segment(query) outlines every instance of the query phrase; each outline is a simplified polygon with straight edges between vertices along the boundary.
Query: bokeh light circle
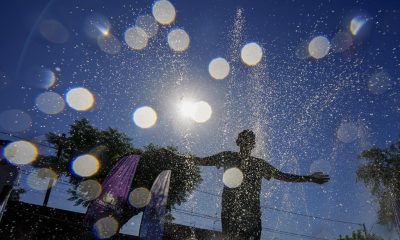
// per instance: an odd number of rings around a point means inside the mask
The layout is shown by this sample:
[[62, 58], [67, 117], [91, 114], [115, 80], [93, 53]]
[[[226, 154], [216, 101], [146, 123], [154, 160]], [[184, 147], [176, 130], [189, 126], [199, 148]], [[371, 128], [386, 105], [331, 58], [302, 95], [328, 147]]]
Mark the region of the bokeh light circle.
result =
[[212, 113], [212, 109], [210, 105], [206, 102], [204, 101], [200, 101], [193, 104], [193, 110], [191, 113], [191, 118], [198, 123], [203, 123], [208, 121], [211, 117]]
[[98, 37], [97, 42], [100, 49], [104, 52], [108, 54], [114, 55], [119, 53], [121, 49], [121, 44], [119, 40], [114, 36], [112, 34], [108, 34], [106, 35], [102, 35]]
[[152, 13], [157, 22], [158, 22], [163, 25], [168, 25], [172, 23], [175, 19], [176, 15], [175, 7], [168, 1], [164, 0], [160, 0], [156, 2], [155, 2], [152, 9]]
[[82, 87], [78, 87], [72, 89], [67, 92], [66, 96], [66, 100], [69, 106], [74, 109], [78, 111], [86, 111], [92, 108], [95, 102], [93, 94], [87, 89]]
[[7, 110], [2, 112], [0, 115], [0, 127], [10, 132], [22, 132], [28, 129], [32, 126], [32, 120], [30, 116], [30, 115], [23, 111], [16, 109], [10, 109], [12, 110]]
[[248, 43], [242, 48], [241, 53], [241, 58], [243, 62], [244, 63], [249, 66], [256, 66], [262, 59], [263, 55], [263, 51], [261, 47], [256, 43]]
[[100, 239], [106, 239], [110, 238], [116, 234], [119, 228], [119, 224], [117, 220], [111, 216], [110, 216], [99, 219], [94, 225], [94, 227], [95, 235]]
[[354, 43], [353, 38], [351, 34], [347, 32], [343, 32], [339, 31], [341, 32], [336, 33], [332, 40], [332, 50], [336, 52], [343, 52], [349, 49]]
[[82, 177], [88, 177], [93, 175], [97, 173], [100, 167], [100, 164], [97, 158], [92, 155], [88, 154], [86, 154], [80, 156], [73, 160], [72, 165], [72, 169], [75, 174]]
[[[37, 190], [42, 191], [46, 190], [55, 186], [57, 182], [58, 176], [53, 170], [46, 168], [41, 168], [36, 171], [30, 173], [27, 179], [27, 184], [33, 189]], [[52, 181], [51, 185], [50, 181]]]
[[126, 44], [131, 48], [135, 50], [141, 50], [147, 47], [148, 41], [148, 37], [147, 33], [141, 28], [136, 26], [134, 27], [132, 27], [126, 30], [124, 37]]
[[329, 161], [327, 160], [315, 160], [310, 166], [310, 173], [318, 172], [329, 173], [330, 173], [331, 169], [331, 165]]
[[226, 187], [231, 188], [235, 188], [240, 186], [243, 180], [243, 174], [241, 170], [235, 167], [228, 169], [224, 172], [223, 177], [223, 182]]
[[349, 28], [350, 32], [355, 36], [358, 34], [368, 21], [368, 18], [361, 16], [356, 16], [351, 20]]
[[357, 125], [351, 122], [343, 122], [339, 127], [337, 130], [337, 138], [341, 141], [345, 143], [350, 143], [354, 141], [358, 138], [358, 129]]
[[3, 153], [4, 157], [11, 163], [17, 165], [23, 165], [31, 163], [37, 159], [38, 155], [38, 150], [35, 145], [30, 142], [26, 141], [16, 141], [11, 143], [10, 143], [4, 148]]
[[310, 56], [316, 59], [320, 59], [326, 56], [329, 52], [331, 46], [329, 40], [325, 37], [323, 36], [319, 36], [314, 38], [309, 42], [308, 49]]
[[67, 42], [69, 38], [69, 33], [67, 29], [59, 22], [58, 21], [53, 19], [48, 19], [50, 20], [45, 20], [40, 23], [38, 27], [41, 34], [44, 38], [53, 43], [61, 44]]
[[220, 57], [212, 60], [209, 64], [208, 69], [209, 73], [214, 79], [218, 80], [222, 80], [226, 78], [229, 74], [230, 70], [230, 66], [226, 59]]
[[54, 86], [56, 82], [57, 79], [55, 73], [49, 69], [36, 69], [30, 72], [33, 74], [34, 86], [45, 89], [48, 89]]
[[146, 206], [147, 206], [151, 199], [151, 193], [147, 188], [141, 187], [139, 188], [137, 188], [132, 191], [129, 196], [129, 202], [133, 207], [138, 208], [142, 208]]
[[37, 97], [35, 102], [38, 109], [44, 113], [49, 114], [57, 114], [64, 110], [65, 104], [63, 97], [58, 94], [54, 92], [46, 92], [41, 94]]
[[153, 108], [146, 106], [138, 108], [134, 113], [133, 116], [134, 123], [139, 127], [142, 128], [149, 128], [153, 126], [156, 123], [157, 119], [157, 114]]
[[374, 74], [369, 78], [368, 83], [368, 87], [369, 91], [377, 95], [382, 94], [391, 89], [392, 85], [392, 81], [390, 75], [385, 71], [381, 71]]
[[159, 27], [158, 23], [156, 21], [153, 16], [149, 15], [142, 15], [137, 18], [135, 23], [136, 25], [136, 26], [145, 31], [145, 32], [149, 38], [153, 37], [157, 34]]
[[182, 29], [175, 29], [168, 33], [168, 43], [171, 49], [178, 52], [182, 52], [188, 49], [188, 48], [190, 44], [190, 39], [188, 34]]
[[309, 43], [308, 41], [301, 41], [297, 47], [295, 53], [296, 57], [303, 60], [306, 59], [308, 59], [310, 56], [308, 51], [308, 47]]
[[101, 185], [98, 181], [91, 179], [81, 182], [77, 188], [77, 192], [79, 196], [83, 199], [87, 201], [93, 200], [100, 196], [102, 190], [102, 186]]

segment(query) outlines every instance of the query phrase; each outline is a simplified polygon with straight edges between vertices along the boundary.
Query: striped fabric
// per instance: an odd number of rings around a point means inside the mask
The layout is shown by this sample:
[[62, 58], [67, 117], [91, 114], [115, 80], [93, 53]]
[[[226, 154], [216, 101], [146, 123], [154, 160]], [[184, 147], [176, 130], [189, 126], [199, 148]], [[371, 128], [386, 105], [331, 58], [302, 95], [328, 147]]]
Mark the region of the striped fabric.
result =
[[145, 240], [161, 240], [163, 236], [164, 228], [166, 207], [168, 196], [171, 173], [171, 170], [165, 170], [159, 174], [152, 186], [151, 191], [151, 199], [144, 212], [140, 229], [140, 239]]

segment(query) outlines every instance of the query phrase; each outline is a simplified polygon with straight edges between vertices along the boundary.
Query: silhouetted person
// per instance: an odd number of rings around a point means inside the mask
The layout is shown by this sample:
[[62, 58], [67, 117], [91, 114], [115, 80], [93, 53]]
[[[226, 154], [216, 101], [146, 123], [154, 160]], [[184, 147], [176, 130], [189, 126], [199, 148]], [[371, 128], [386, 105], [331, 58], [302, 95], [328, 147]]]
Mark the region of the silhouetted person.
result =
[[227, 151], [219, 153], [215, 155], [203, 158], [195, 158], [196, 163], [203, 166], [212, 166], [223, 167], [225, 171], [234, 167], [240, 170], [243, 175], [243, 181], [238, 187], [234, 188], [224, 187], [222, 195], [222, 208], [221, 213], [222, 229], [226, 239], [239, 240], [247, 240], [251, 239], [256, 240], [260, 239], [262, 227], [261, 222], [260, 195], [262, 179], [264, 178], [268, 180], [272, 178], [279, 180], [290, 182], [312, 182], [322, 184], [329, 181], [329, 176], [319, 172], [314, 173], [308, 176], [302, 176], [284, 173], [275, 168], [264, 160], [250, 155], [255, 146], [255, 134], [250, 130], [243, 130], [238, 136], [236, 143], [240, 148], [240, 152], [233, 152]]

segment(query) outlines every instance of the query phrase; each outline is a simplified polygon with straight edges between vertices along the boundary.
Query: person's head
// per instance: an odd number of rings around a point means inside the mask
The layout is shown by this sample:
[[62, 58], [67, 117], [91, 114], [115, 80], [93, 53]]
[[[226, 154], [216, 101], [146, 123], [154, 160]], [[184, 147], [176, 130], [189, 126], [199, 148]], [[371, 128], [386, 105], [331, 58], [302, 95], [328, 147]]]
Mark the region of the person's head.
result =
[[236, 142], [237, 146], [239, 146], [241, 150], [241, 151], [245, 151], [250, 152], [255, 146], [255, 135], [253, 131], [249, 130], [245, 130], [241, 132], [238, 135]]

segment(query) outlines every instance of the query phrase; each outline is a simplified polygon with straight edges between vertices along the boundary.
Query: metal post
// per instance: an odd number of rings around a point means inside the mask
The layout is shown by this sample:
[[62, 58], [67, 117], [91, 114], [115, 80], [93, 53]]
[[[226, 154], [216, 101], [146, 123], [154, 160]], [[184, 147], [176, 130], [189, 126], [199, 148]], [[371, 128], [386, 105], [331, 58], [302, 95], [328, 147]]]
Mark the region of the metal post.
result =
[[45, 198], [44, 199], [43, 206], [47, 206], [49, 199], [52, 187], [54, 183], [54, 179], [52, 178], [50, 178], [47, 191], [46, 192]]
[[[54, 183], [54, 179], [52, 178], [50, 178], [48, 186], [44, 200], [43, 205], [43, 206], [47, 206], [51, 192]], [[63, 150], [63, 146], [65, 137], [65, 134], [62, 134], [61, 138], [62, 138], [59, 142], [57, 152], [57, 158], [61, 163], [61, 155]]]
[[365, 224], [362, 224], [364, 233], [365, 234], [365, 238], [368, 239], [368, 235], [367, 230]]

